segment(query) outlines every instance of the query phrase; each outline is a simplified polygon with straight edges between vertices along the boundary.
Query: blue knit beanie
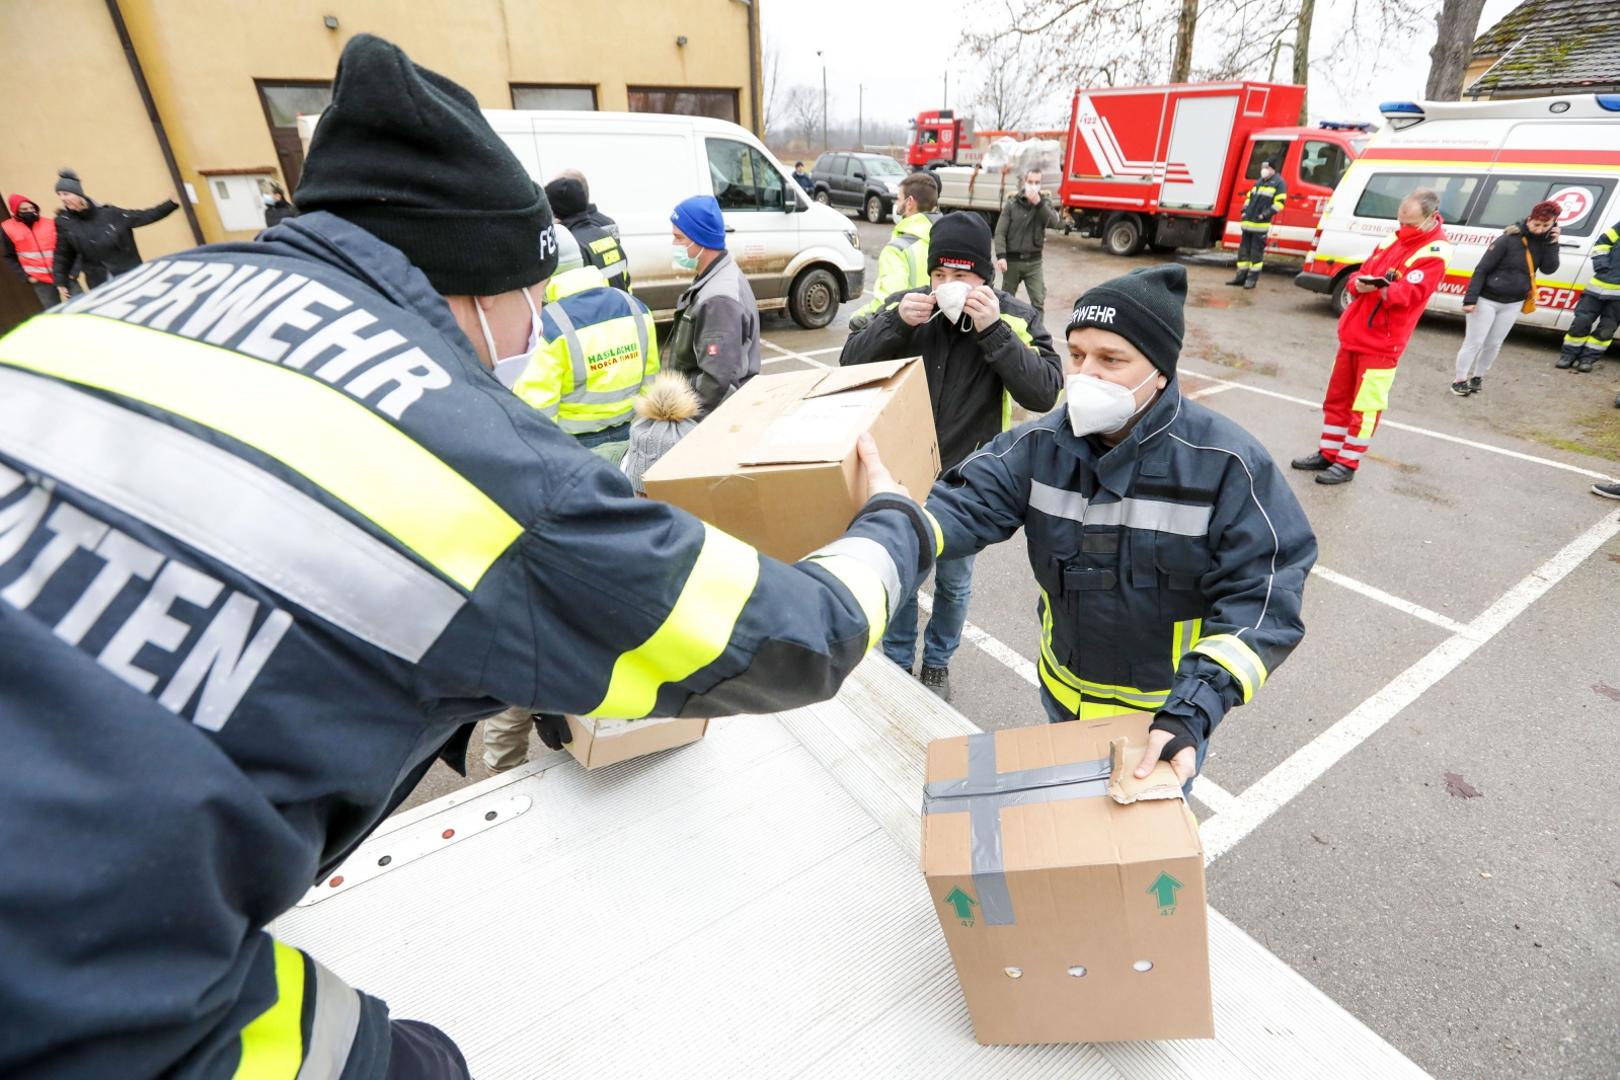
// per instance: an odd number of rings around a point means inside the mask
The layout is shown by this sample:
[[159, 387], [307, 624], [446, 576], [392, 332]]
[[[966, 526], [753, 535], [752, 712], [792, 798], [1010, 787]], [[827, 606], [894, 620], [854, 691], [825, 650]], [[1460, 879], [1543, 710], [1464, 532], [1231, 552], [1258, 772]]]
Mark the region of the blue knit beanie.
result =
[[698, 195], [684, 200], [677, 205], [669, 220], [692, 241], [707, 249], [716, 250], [725, 250], [726, 244], [724, 219], [717, 200], [711, 195]]

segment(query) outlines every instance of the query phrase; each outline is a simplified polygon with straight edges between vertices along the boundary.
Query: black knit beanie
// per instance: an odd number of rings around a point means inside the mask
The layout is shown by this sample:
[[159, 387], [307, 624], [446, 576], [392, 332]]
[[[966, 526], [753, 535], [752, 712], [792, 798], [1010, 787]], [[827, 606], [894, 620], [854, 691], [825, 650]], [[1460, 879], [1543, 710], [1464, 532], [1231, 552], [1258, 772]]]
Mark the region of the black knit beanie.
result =
[[968, 271], [977, 274], [989, 285], [995, 281], [991, 230], [982, 216], [973, 211], [959, 211], [946, 214], [933, 224], [929, 238], [928, 271], [943, 267]]
[[585, 187], [580, 181], [571, 177], [559, 177], [546, 184], [544, 190], [553, 212], [560, 221], [585, 212], [589, 205]]
[[331, 104], [318, 125], [294, 200], [302, 212], [330, 211], [400, 250], [442, 295], [492, 296], [532, 285], [550, 276], [558, 260], [552, 213], [543, 192], [481, 114], [474, 95], [447, 78], [414, 64], [395, 44], [362, 33], [347, 42], [338, 65]]
[[1065, 332], [1087, 327], [1097, 327], [1119, 334], [1138, 348], [1158, 370], [1167, 376], [1174, 377], [1184, 334], [1184, 307], [1187, 283], [1185, 268], [1178, 264], [1162, 264], [1136, 270], [1094, 286], [1076, 302]]

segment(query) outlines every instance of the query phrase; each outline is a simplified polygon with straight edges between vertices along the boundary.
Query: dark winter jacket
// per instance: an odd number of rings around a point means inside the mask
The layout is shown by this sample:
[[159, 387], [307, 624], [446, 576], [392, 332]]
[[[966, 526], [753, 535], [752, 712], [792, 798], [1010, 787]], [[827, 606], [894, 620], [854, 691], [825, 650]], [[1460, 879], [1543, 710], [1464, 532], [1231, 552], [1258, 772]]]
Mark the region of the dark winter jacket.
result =
[[635, 498], [626, 479], [488, 376], [442, 298], [400, 252], [330, 213], [313, 211], [268, 231], [258, 242], [215, 245], [160, 259], [0, 338], [0, 735], [8, 765], [0, 801], [0, 1076], [59, 1080], [299, 1076], [370, 1080], [391, 1076], [386, 1006], [262, 931], [374, 829], [440, 755], [459, 768], [472, 722], [504, 707], [620, 717], [765, 713], [830, 697], [933, 563], [921, 507], [892, 495], [869, 500], [835, 554], [784, 565], [663, 502]]
[[282, 200], [267, 207], [265, 211], [266, 228], [274, 227], [289, 219], [299, 216], [299, 212], [291, 202], [286, 200]]
[[[1063, 387], [1062, 365], [1035, 308], [997, 289], [1002, 318], [986, 332], [962, 331], [947, 324], [942, 314], [914, 328], [903, 322], [897, 312], [901, 292], [890, 296], [864, 329], [847, 340], [839, 361], [844, 366], [920, 355], [924, 361], [943, 467], [952, 467], [998, 434], [1004, 426], [1003, 393], [1031, 412], [1043, 413], [1053, 408]], [[905, 291], [927, 293], [928, 287]]]
[[1115, 448], [1073, 434], [1063, 411], [1010, 430], [941, 478], [927, 505], [942, 530], [944, 559], [968, 556], [1024, 530], [1031, 570], [1039, 586], [1042, 635], [1039, 671], [1043, 686], [1066, 710], [1084, 716], [1083, 701], [1154, 710], [1201, 744], [1231, 708], [1248, 702], [1302, 639], [1302, 589], [1316, 555], [1315, 534], [1286, 480], [1260, 442], [1229, 419], [1182, 398], [1175, 380]]
[[147, 210], [130, 210], [106, 204], [92, 204], [83, 212], [64, 210], [56, 216], [57, 239], [53, 277], [58, 287], [65, 287], [69, 282], [76, 260], [80, 260], [87, 285], [93, 288], [111, 277], [132, 270], [143, 261], [136, 245], [132, 230], [161, 220], [178, 209], [178, 204], [171, 199]]
[[1500, 303], [1519, 303], [1530, 295], [1533, 285], [1526, 261], [1526, 248], [1535, 262], [1536, 272], [1543, 274], [1553, 274], [1560, 265], [1559, 244], [1548, 234], [1538, 236], [1528, 231], [1523, 220], [1509, 226], [1495, 239], [1474, 270], [1463, 301], [1464, 305], [1475, 305], [1481, 297]]
[[1039, 204], [1031, 205], [1021, 192], [1007, 200], [997, 221], [994, 232], [995, 251], [997, 258], [1025, 259], [1039, 258], [1043, 252], [1046, 229], [1061, 227], [1061, 220], [1056, 211], [1044, 196]]
[[676, 371], [691, 380], [704, 416], [760, 371], [760, 317], [749, 281], [729, 252], [723, 252], [694, 282], [677, 301], [673, 325], [662, 349], [664, 369]]

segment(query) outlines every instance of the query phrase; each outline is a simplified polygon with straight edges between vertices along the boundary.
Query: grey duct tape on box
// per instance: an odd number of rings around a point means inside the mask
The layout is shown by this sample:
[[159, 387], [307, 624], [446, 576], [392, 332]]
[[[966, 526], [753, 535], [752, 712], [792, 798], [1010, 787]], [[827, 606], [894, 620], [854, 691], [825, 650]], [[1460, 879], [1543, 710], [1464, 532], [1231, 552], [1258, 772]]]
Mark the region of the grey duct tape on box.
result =
[[985, 925], [1012, 925], [1016, 921], [1005, 874], [1001, 830], [1001, 810], [1007, 807], [1103, 796], [1106, 792], [1111, 770], [1110, 758], [1002, 773], [998, 773], [994, 733], [986, 733], [968, 738], [968, 776], [964, 779], [931, 782], [926, 785], [923, 814], [967, 811], [970, 815], [971, 867]]

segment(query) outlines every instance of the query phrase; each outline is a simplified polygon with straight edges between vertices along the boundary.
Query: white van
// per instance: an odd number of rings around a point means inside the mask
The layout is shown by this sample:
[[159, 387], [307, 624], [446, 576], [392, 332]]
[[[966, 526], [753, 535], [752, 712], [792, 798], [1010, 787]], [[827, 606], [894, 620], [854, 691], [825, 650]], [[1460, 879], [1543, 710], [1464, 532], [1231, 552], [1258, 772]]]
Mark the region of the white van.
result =
[[1380, 107], [1387, 122], [1350, 167], [1324, 209], [1313, 249], [1294, 284], [1331, 296], [1337, 312], [1349, 304], [1346, 289], [1353, 273], [1383, 237], [1395, 229], [1398, 204], [1413, 188], [1428, 187], [1439, 192], [1446, 237], [1455, 249], [1446, 277], [1428, 303], [1428, 310], [1458, 313], [1474, 267], [1504, 227], [1523, 218], [1537, 201], [1560, 202], [1560, 265], [1554, 274], [1536, 279], [1537, 311], [1518, 317], [1522, 323], [1564, 330], [1572, 320], [1574, 307], [1592, 274], [1590, 251], [1596, 239], [1620, 217], [1620, 95], [1573, 95], [1483, 102], [1391, 102]]
[[[706, 117], [614, 112], [484, 110], [484, 116], [541, 186], [567, 168], [578, 169], [587, 179], [591, 201], [618, 225], [637, 297], [651, 307], [657, 320], [667, 320], [693, 277], [672, 268], [670, 215], [677, 203], [691, 195], [714, 194], [725, 214], [728, 248], [747, 276], [761, 311], [786, 308], [798, 324], [811, 330], [830, 324], [840, 304], [858, 298], [864, 290], [865, 265], [855, 225], [840, 212], [808, 199], [787, 171], [751, 133], [736, 124]], [[306, 151], [319, 117], [300, 116], [299, 129]]]
[[728, 248], [748, 277], [760, 310], [786, 308], [799, 325], [813, 330], [831, 322], [840, 303], [857, 298], [864, 289], [865, 262], [854, 225], [845, 215], [808, 199], [786, 170], [750, 132], [735, 124], [711, 118], [641, 113], [485, 110], [485, 116], [542, 186], [565, 168], [579, 169], [587, 179], [592, 203], [617, 222], [637, 297], [650, 306], [659, 320], [668, 318], [693, 277], [672, 268], [670, 214], [678, 202], [692, 195], [714, 194], [726, 219]]

